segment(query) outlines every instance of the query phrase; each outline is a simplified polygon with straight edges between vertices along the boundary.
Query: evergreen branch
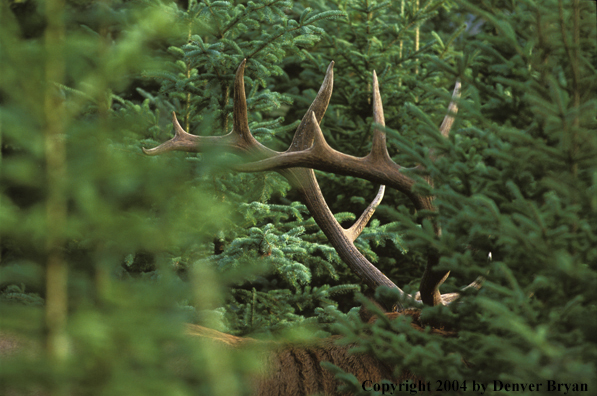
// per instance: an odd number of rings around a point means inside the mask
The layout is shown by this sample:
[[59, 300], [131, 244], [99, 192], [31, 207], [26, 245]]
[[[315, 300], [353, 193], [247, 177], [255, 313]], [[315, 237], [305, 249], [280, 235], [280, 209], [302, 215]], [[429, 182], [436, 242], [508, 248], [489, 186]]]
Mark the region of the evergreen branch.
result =
[[242, 21], [243, 17], [245, 17], [251, 13], [255, 12], [267, 7], [271, 7], [271, 6], [281, 2], [283, 6], [284, 5], [289, 6], [289, 2], [285, 0], [275, 0], [270, 3], [266, 3], [259, 7], [254, 7], [254, 3], [249, 5], [243, 10], [244, 12], [237, 15], [236, 18], [231, 21], [222, 32], [222, 36], [223, 35], [237, 24]]

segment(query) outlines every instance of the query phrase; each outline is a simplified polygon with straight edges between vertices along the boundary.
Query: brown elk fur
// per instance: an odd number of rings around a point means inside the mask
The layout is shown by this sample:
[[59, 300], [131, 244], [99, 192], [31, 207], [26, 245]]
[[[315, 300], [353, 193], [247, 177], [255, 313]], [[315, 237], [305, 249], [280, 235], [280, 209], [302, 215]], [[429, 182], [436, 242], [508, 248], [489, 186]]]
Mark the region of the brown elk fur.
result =
[[334, 378], [334, 374], [322, 367], [320, 362], [327, 361], [356, 376], [359, 381], [370, 380], [376, 382], [386, 379], [397, 381], [405, 380], [407, 377], [395, 379], [391, 368], [369, 355], [348, 353], [350, 346], [343, 346], [335, 344], [340, 336], [333, 336], [309, 345], [283, 345], [269, 355], [267, 365], [269, 372], [258, 383], [256, 394], [265, 396], [286, 395], [311, 395], [315, 394], [336, 395], [339, 382]]
[[[289, 344], [274, 342], [262, 342], [249, 338], [241, 338], [196, 325], [188, 325], [188, 333], [193, 336], [205, 337], [230, 347], [241, 347], [258, 343], [266, 350], [263, 354], [257, 354], [265, 368], [261, 376], [254, 381], [254, 394], [262, 396], [301, 395], [321, 394], [326, 395], [336, 395], [339, 382], [335, 379], [333, 374], [321, 367], [320, 362], [327, 361], [354, 375], [361, 381], [367, 379], [378, 382], [384, 379], [393, 379], [392, 369], [369, 355], [348, 353], [351, 346], [343, 346], [336, 343], [341, 337], [335, 336], [313, 342]], [[398, 381], [410, 378], [405, 376]]]

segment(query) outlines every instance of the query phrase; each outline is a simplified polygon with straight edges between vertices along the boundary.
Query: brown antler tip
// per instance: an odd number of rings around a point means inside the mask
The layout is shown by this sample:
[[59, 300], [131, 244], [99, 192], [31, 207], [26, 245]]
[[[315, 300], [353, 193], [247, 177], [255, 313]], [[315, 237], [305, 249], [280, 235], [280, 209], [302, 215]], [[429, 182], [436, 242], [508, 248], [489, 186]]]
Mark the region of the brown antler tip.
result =
[[173, 110], [172, 114], [173, 118], [173, 124], [175, 131], [175, 136], [184, 135], [188, 133], [183, 129], [178, 120], [175, 112]]
[[[374, 69], [372, 73], [373, 93], [373, 114], [374, 122], [381, 125], [385, 125], [385, 121], [383, 109], [383, 105], [381, 99], [378, 80], [375, 70]], [[384, 148], [383, 150], [387, 151], [387, 148], [385, 148], [385, 138], [381, 143]]]
[[379, 92], [378, 78], [375, 70], [373, 70], [372, 75], [372, 80], [374, 92]]
[[237, 75], [240, 72], [244, 72], [244, 69], [246, 65], [247, 59], [248, 58], [244, 58], [237, 69]]
[[245, 57], [237, 69], [235, 79], [235, 91], [238, 87], [238, 89], [242, 89], [243, 95], [244, 97], [244, 72], [247, 59]]
[[373, 95], [375, 99], [375, 95], [379, 94], [379, 83], [377, 80], [377, 74], [374, 69], [373, 72]]
[[167, 151], [169, 151], [168, 149], [171, 145], [170, 141], [168, 141], [157, 147], [151, 149], [147, 149], [143, 147], [142, 148], [143, 153], [146, 155], [151, 156], [155, 156]]

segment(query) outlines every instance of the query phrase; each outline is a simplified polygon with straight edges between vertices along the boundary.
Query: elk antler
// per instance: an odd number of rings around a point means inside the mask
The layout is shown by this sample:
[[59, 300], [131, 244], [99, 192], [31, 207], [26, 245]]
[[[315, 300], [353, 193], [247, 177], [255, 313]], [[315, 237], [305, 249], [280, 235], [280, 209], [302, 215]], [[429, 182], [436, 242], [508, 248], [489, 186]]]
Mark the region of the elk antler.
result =
[[[224, 148], [229, 152], [246, 155], [251, 161], [231, 167], [242, 172], [276, 171], [286, 178], [292, 186], [300, 192], [311, 214], [341, 258], [368, 286], [374, 289], [382, 285], [397, 289], [404, 295], [405, 293], [383, 274], [358, 251], [353, 242], [359, 235], [383, 197], [385, 185], [398, 190], [407, 195], [418, 209], [434, 210], [433, 197], [416, 194], [412, 189], [416, 182], [404, 173], [405, 169], [391, 159], [387, 151], [385, 133], [382, 128], [374, 128], [373, 145], [371, 151], [367, 156], [359, 158], [338, 152], [328, 145], [319, 126], [330, 100], [333, 86], [333, 61], [329, 64], [322, 86], [296, 131], [290, 147], [284, 152], [277, 152], [261, 145], [249, 131], [244, 81], [245, 58], [237, 70], [234, 85], [234, 121], [232, 131], [225, 136], [201, 137], [187, 133], [180, 125], [174, 112], [173, 119], [175, 137], [153, 149], [143, 149], [145, 154], [156, 155], [169, 151], [203, 152], [214, 147]], [[326, 203], [318, 184], [313, 169], [354, 176], [382, 184], [376, 197], [352, 227], [345, 229], [337, 222]], [[441, 297], [438, 289], [450, 272], [433, 270], [440, 258], [437, 254], [429, 253], [427, 266], [421, 282], [420, 293], [423, 303], [428, 305], [447, 304], [458, 295], [453, 293]], [[384, 126], [385, 122], [377, 78], [373, 71], [373, 117], [376, 124]], [[457, 108], [455, 101], [459, 96], [460, 85], [457, 81], [449, 111], [440, 127], [442, 136], [448, 136]], [[441, 230], [436, 225], [438, 236]]]

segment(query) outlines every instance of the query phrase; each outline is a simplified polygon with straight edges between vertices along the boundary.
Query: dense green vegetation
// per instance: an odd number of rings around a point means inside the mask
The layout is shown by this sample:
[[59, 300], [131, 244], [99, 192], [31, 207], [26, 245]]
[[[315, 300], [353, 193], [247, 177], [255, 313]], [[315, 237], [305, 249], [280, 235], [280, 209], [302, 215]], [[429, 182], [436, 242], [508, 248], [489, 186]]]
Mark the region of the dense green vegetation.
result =
[[[158, 395], [232, 395], [248, 393], [247, 382], [260, 369], [250, 350], [225, 349], [184, 336], [184, 323], [197, 323], [235, 335], [284, 340], [341, 334], [358, 349], [428, 379], [484, 383], [579, 383], [596, 390], [597, 332], [597, 32], [595, 2], [575, 0], [391, 1], [179, 1], [11, 0], [0, 4], [0, 338], [18, 333], [39, 343], [39, 353], [0, 367], [0, 385], [15, 388], [49, 389], [53, 394]], [[355, 313], [363, 302], [360, 291], [372, 295], [344, 265], [286, 181], [275, 173], [240, 174], [226, 170], [233, 157], [220, 153], [143, 156], [140, 147], [153, 147], [171, 137], [173, 110], [186, 130], [196, 135], [223, 135], [232, 125], [232, 82], [237, 66], [247, 58], [245, 77], [250, 127], [259, 142], [282, 151], [315, 95], [331, 60], [335, 62], [334, 94], [321, 126], [330, 144], [341, 152], [363, 156], [371, 146], [371, 72], [379, 75], [390, 153], [400, 165], [424, 164], [435, 181], [432, 189], [423, 182], [414, 188], [435, 195], [439, 212], [433, 215], [443, 228], [440, 239], [401, 193], [389, 190], [374, 219], [356, 242], [358, 248], [400, 287], [416, 292], [429, 248], [441, 253], [440, 266], [452, 272], [442, 291], [451, 292], [485, 274], [485, 286], [449, 307], [424, 308], [423, 317], [459, 330], [459, 338], [440, 338], [414, 331], [405, 320], [362, 324]], [[350, 224], [374, 196], [378, 187], [368, 181], [317, 172], [328, 205], [343, 224]], [[437, 130], [457, 79], [464, 86], [459, 114], [449, 139], [438, 138]], [[338, 373], [352, 393], [372, 395], [353, 378]], [[427, 159], [430, 149], [440, 156], [436, 162]], [[548, 391], [523, 391], [534, 396]]]

